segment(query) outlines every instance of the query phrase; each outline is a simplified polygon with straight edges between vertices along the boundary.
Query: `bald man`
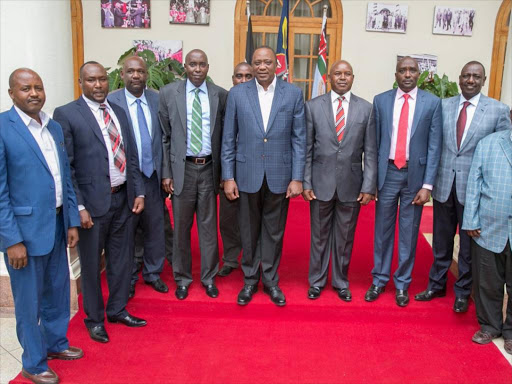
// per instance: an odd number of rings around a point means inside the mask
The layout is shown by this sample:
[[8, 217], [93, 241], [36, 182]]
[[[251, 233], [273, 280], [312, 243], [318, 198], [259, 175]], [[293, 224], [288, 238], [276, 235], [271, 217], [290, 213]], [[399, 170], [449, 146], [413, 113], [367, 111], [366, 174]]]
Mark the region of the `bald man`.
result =
[[346, 61], [338, 61], [332, 65], [329, 74], [331, 88], [330, 92], [305, 103], [307, 135], [307, 148], [303, 198], [310, 203], [311, 227], [311, 242], [308, 299], [317, 299], [327, 282], [329, 259], [332, 252], [332, 285], [341, 300], [349, 302], [353, 299], [349, 287], [348, 272], [357, 221], [361, 205], [366, 205], [375, 198], [377, 175], [377, 151], [375, 133], [371, 126], [371, 104], [351, 92], [354, 76], [352, 66]]
[[13, 72], [9, 79], [9, 93], [14, 105], [9, 111], [0, 114], [0, 210], [2, 217], [0, 221], [0, 251], [3, 252], [9, 275], [14, 300], [18, 339], [23, 349], [22, 360], [22, 375], [35, 383], [59, 383], [58, 375], [47, 365], [50, 358], [73, 360], [83, 357], [82, 349], [70, 346], [66, 336], [69, 320], [70, 303], [69, 270], [66, 246], [75, 247], [79, 238], [77, 228], [80, 224], [76, 198], [71, 179], [61, 126], [42, 111], [46, 98], [42, 80], [37, 73], [29, 69], [22, 68]]
[[[228, 276], [232, 271], [238, 268], [238, 258], [242, 248], [239, 225], [239, 205], [238, 200], [229, 201], [224, 193], [219, 193], [219, 224], [223, 245], [224, 252], [222, 257], [223, 265], [217, 275], [220, 277]], [[233, 86], [250, 81], [253, 77], [253, 71], [252, 66], [245, 62], [241, 62], [235, 68], [232, 77]], [[224, 184], [221, 181], [221, 190]]]

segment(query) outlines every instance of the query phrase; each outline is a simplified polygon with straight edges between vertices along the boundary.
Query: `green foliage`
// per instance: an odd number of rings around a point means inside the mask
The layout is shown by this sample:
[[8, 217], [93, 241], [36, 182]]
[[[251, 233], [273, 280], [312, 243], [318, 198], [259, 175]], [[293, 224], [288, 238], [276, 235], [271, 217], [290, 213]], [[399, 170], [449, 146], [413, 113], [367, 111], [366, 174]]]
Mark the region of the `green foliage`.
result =
[[[445, 73], [441, 78], [436, 74], [429, 76], [429, 71], [424, 71], [419, 77], [417, 83], [418, 88], [429, 92], [437, 96], [442, 99], [451, 97], [455, 96], [459, 94], [458, 89], [457, 83], [449, 80]], [[396, 80], [392, 88], [397, 88], [398, 86]]]

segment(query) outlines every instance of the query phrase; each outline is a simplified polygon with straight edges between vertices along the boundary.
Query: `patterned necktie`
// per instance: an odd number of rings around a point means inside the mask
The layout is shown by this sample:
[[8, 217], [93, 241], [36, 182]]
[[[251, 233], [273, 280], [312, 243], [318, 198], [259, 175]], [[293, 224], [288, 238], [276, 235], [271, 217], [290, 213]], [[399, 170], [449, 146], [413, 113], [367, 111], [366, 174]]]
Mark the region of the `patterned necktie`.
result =
[[471, 103], [467, 101], [465, 101], [459, 115], [456, 126], [457, 132], [456, 130], [457, 138], [457, 148], [460, 149], [461, 144], [467, 120], [467, 108]]
[[152, 174], [154, 169], [152, 153], [152, 141], [150, 136], [148, 127], [144, 112], [141, 105], [141, 100], [137, 98], [137, 114], [138, 126], [140, 134], [141, 146], [141, 170], [144, 175], [148, 178], [150, 178]]
[[192, 110], [191, 135], [191, 139], [190, 148], [194, 154], [198, 154], [202, 149], [202, 110], [200, 101], [199, 96], [200, 89], [196, 87], [195, 91], [195, 96], [193, 101]]
[[399, 169], [403, 168], [406, 164], [406, 154], [407, 140], [409, 113], [409, 108], [408, 99], [410, 95], [404, 93], [404, 103], [401, 110], [398, 128], [395, 156], [394, 162], [397, 168]]
[[339, 100], [339, 101], [336, 114], [336, 125], [335, 123], [338, 143], [341, 142], [344, 133], [345, 123], [345, 115], [342, 103], [345, 98], [344, 96], [336, 98]]
[[104, 122], [108, 132], [111, 144], [112, 151], [114, 156], [114, 163], [116, 167], [121, 171], [119, 172], [124, 172], [126, 167], [126, 160], [123, 141], [121, 136], [115, 124], [108, 111], [106, 104], [100, 104], [100, 109], [103, 113]]

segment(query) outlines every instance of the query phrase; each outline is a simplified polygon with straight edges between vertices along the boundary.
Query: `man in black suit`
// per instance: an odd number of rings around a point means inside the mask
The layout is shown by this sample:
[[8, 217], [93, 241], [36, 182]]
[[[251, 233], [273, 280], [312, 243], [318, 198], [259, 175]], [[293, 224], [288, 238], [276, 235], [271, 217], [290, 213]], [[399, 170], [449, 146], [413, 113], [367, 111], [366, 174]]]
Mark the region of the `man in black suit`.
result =
[[197, 220], [201, 260], [201, 281], [208, 296], [214, 298], [218, 297], [218, 290], [213, 280], [218, 271], [217, 206], [216, 198], [220, 183], [220, 151], [227, 91], [211, 83], [205, 82], [209, 68], [207, 55], [202, 51], [195, 49], [188, 53], [185, 59], [186, 80], [167, 85], [161, 89], [159, 111], [163, 133], [163, 149], [162, 186], [167, 193], [172, 194], [173, 211], [175, 230], [173, 257], [173, 272], [177, 287], [175, 294], [178, 299], [183, 300], [188, 296], [188, 287], [192, 282], [190, 233], [195, 213]]
[[[145, 191], [144, 210], [141, 214], [134, 217], [133, 226], [135, 231], [142, 231], [141, 237], [134, 233], [137, 248], [142, 249], [144, 265], [142, 274], [146, 284], [150, 284], [157, 292], [168, 293], [168, 287], [160, 278], [164, 263], [165, 255], [165, 245], [164, 222], [165, 218], [169, 222], [169, 215], [165, 216], [162, 208], [164, 205], [163, 192], [160, 187], [162, 155], [162, 140], [161, 129], [158, 116], [158, 103], [159, 97], [157, 91], [146, 89], [147, 71], [145, 61], [136, 55], [125, 60], [121, 72], [121, 76], [126, 87], [108, 95], [108, 101], [121, 107], [126, 113], [136, 143], [140, 169], [144, 183]], [[130, 291], [130, 299], [135, 293], [135, 285], [138, 279], [138, 266], [134, 261]]]
[[85, 324], [92, 340], [105, 343], [110, 340], [104, 326], [104, 306], [100, 281], [100, 260], [103, 249], [105, 253], [109, 297], [106, 308], [108, 322], [119, 322], [131, 327], [146, 326], [146, 321], [131, 315], [125, 309], [128, 300], [133, 253], [132, 240], [133, 236], [132, 225], [133, 214], [140, 214], [144, 208], [144, 184], [140, 173], [135, 143], [126, 115], [120, 106], [109, 104], [106, 99], [108, 92], [108, 79], [106, 71], [102, 65], [96, 62], [86, 62], [80, 69], [80, 84], [83, 94], [76, 100], [55, 110], [54, 119], [62, 125], [71, 170], [72, 178], [80, 213], [81, 226], [79, 233], [81, 241], [79, 245], [79, 254], [81, 265], [81, 285], [83, 294], [84, 310], [86, 314]]

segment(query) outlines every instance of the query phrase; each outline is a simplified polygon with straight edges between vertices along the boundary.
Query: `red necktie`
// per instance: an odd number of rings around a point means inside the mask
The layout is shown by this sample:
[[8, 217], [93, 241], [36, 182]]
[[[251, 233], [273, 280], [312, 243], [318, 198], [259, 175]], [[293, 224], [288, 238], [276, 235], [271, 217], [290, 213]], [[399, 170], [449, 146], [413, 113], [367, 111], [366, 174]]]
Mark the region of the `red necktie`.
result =
[[111, 143], [111, 146], [114, 157], [114, 163], [116, 167], [121, 171], [119, 172], [124, 172], [126, 165], [126, 160], [122, 138], [118, 131], [116, 126], [108, 111], [106, 104], [100, 104], [100, 108], [103, 112], [103, 116], [105, 125], [107, 129]]
[[461, 144], [467, 120], [467, 108], [471, 103], [467, 101], [465, 101], [459, 115], [456, 126], [457, 132], [457, 148], [460, 149]]
[[408, 128], [409, 108], [408, 99], [411, 95], [405, 94], [403, 95], [404, 101], [400, 115], [398, 127], [397, 139], [395, 152], [395, 156], [394, 163], [399, 170], [405, 166], [407, 161], [406, 157], [407, 139]]
[[338, 142], [341, 142], [343, 136], [345, 124], [345, 117], [344, 110], [342, 105], [342, 101], [346, 99], [343, 95], [342, 97], [338, 97], [339, 103], [337, 108], [336, 117], [336, 131]]

